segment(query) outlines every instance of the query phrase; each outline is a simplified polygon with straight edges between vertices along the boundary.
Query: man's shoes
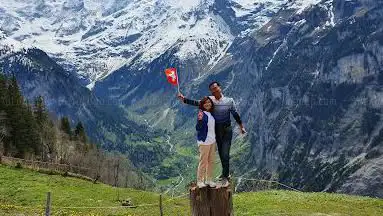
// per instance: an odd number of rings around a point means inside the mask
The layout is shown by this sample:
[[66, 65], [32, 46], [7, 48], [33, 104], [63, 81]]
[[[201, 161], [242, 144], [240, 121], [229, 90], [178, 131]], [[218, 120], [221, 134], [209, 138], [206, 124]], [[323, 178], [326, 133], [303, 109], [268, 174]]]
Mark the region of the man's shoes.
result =
[[221, 182], [221, 187], [228, 187], [230, 184], [229, 180], [227, 178], [223, 178]]
[[214, 182], [212, 181], [206, 181], [206, 183], [205, 184], [212, 188], [214, 188], [218, 185]]
[[203, 188], [207, 186], [203, 181], [198, 181], [197, 184], [198, 189], [199, 188]]
[[230, 184], [229, 180], [228, 179], [228, 178], [223, 177], [220, 182], [220, 186], [223, 187], [228, 187]]
[[221, 173], [221, 175], [215, 178], [219, 181], [220, 181], [225, 178], [230, 181], [231, 177], [230, 173], [228, 177], [224, 177]]

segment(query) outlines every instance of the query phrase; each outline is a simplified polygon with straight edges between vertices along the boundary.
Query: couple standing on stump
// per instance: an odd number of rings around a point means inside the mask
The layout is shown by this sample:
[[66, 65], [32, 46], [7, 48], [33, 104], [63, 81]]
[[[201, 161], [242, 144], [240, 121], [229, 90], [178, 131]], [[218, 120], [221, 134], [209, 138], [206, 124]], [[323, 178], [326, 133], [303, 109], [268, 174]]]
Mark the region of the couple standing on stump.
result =
[[230, 150], [233, 131], [232, 132], [230, 112], [240, 127], [241, 134], [245, 134], [246, 132], [236, 108], [233, 98], [223, 96], [219, 82], [214, 81], [208, 86], [212, 96], [204, 97], [201, 101], [197, 101], [185, 98], [186, 97], [179, 92], [178, 97], [183, 103], [199, 107], [198, 118], [196, 127], [197, 133], [197, 137], [200, 155], [199, 160], [199, 164], [197, 174], [197, 187], [203, 187], [207, 186], [215, 188], [216, 184], [213, 180], [212, 177], [216, 145], [217, 147], [222, 166], [222, 174], [219, 176], [220, 186], [227, 187], [230, 179], [229, 170]]

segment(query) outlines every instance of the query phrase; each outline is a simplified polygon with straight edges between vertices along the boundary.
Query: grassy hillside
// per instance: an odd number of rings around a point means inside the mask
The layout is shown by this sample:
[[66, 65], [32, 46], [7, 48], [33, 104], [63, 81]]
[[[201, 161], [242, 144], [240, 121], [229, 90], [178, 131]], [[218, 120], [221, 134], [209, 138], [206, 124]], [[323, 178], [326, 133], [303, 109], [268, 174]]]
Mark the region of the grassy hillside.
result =
[[[159, 195], [155, 193], [146, 192], [129, 189], [116, 189], [106, 185], [96, 184], [78, 179], [52, 175], [47, 175], [28, 170], [11, 168], [0, 165], [0, 215], [16, 215], [21, 212], [27, 215], [41, 214], [44, 210], [46, 192], [51, 190], [53, 201], [53, 215], [159, 215], [159, 209], [158, 205]], [[383, 215], [383, 200], [335, 194], [319, 193], [301, 193], [286, 191], [268, 191], [256, 193], [241, 193], [234, 196], [235, 215], [289, 215], [293, 216], [300, 215], [310, 215], [314, 216], [325, 215], [353, 215], [357, 216], [366, 215], [376, 216]], [[186, 197], [173, 199], [164, 197], [164, 215], [190, 215], [188, 208], [188, 201]], [[130, 199], [139, 207], [132, 209], [121, 208], [117, 199], [118, 195], [122, 199]]]
[[[52, 196], [53, 215], [159, 215], [159, 194], [154, 193], [122, 188], [117, 189], [107, 185], [101, 184], [94, 184], [90, 182], [74, 178], [64, 177], [57, 175], [48, 175], [28, 170], [11, 168], [1, 165], [0, 166], [0, 215], [15, 215], [22, 212], [28, 215], [40, 214], [44, 211], [44, 207], [46, 200], [46, 193], [51, 190]], [[187, 214], [188, 202], [186, 199], [180, 199], [172, 200], [168, 197], [164, 197], [164, 212], [168, 215], [177, 215], [178, 212]], [[131, 199], [134, 205], [138, 205], [140, 207], [127, 209], [121, 207], [118, 197], [122, 200]]]

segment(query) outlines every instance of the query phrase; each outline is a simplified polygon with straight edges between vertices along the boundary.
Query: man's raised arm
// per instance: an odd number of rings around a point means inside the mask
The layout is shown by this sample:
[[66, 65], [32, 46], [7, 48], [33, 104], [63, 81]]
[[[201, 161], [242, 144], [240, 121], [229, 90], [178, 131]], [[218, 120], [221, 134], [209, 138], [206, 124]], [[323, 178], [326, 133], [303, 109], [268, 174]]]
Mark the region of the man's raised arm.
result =
[[245, 134], [246, 133], [246, 129], [244, 127], [241, 119], [239, 114], [238, 113], [236, 105], [233, 99], [232, 102], [231, 106], [230, 111], [235, 120], [239, 126], [242, 134]]
[[178, 97], [180, 101], [184, 103], [189, 105], [196, 106], [198, 107], [200, 103], [200, 101], [193, 100], [185, 98], [185, 96], [183, 94], [179, 93], [178, 93], [177, 97]]

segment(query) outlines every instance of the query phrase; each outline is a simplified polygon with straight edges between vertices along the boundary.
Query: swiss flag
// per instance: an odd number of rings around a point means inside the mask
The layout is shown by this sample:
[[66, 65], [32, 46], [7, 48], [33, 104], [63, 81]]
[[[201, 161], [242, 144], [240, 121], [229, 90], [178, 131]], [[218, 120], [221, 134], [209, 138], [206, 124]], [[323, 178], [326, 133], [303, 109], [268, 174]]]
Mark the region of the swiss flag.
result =
[[176, 68], [169, 68], [165, 70], [165, 72], [168, 82], [172, 84], [173, 85], [177, 86], [178, 84], [178, 79], [177, 72]]

